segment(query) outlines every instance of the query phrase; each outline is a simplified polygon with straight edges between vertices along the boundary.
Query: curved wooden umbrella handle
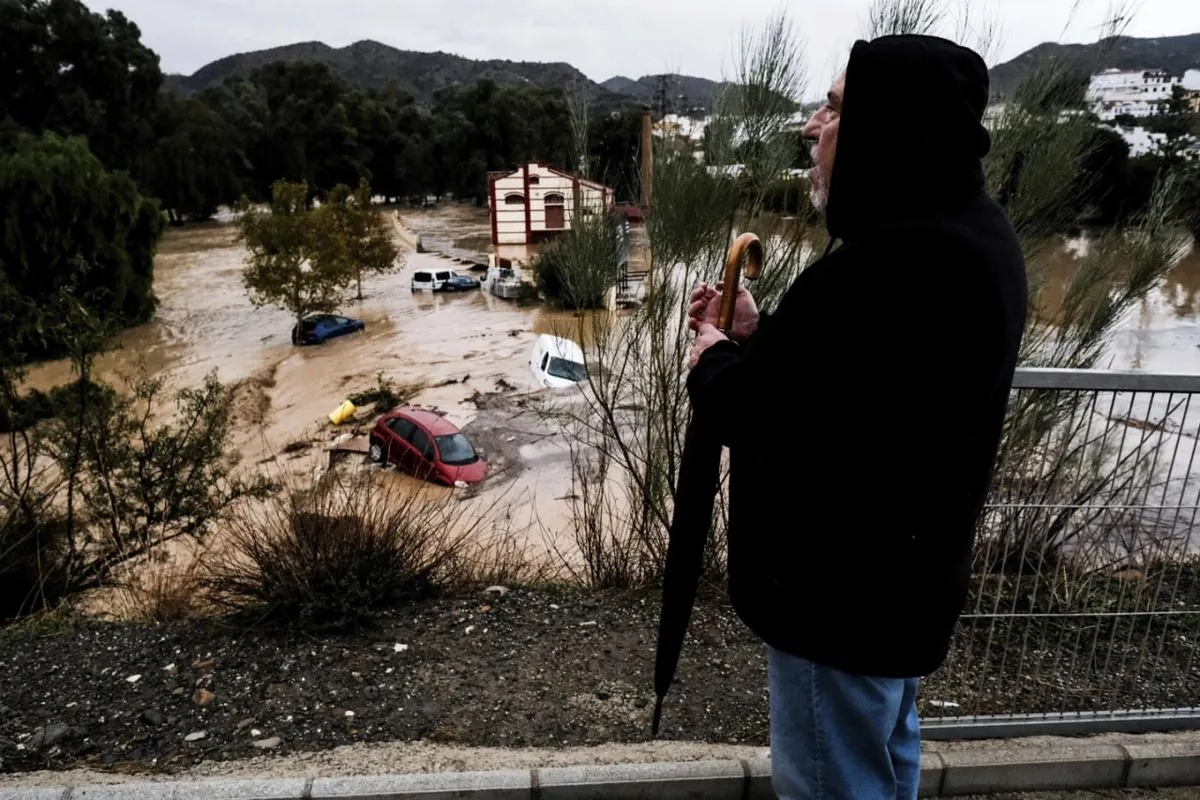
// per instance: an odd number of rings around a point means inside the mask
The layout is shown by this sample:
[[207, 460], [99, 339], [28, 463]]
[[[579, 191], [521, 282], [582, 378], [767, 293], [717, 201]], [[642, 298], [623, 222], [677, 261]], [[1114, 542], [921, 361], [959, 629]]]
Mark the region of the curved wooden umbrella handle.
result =
[[732, 331], [737, 293], [743, 271], [743, 259], [746, 263], [744, 273], [747, 279], [753, 280], [758, 278], [762, 269], [764, 258], [764, 249], [760, 240], [755, 234], [747, 232], [740, 235], [734, 242], [729, 252], [724, 272], [723, 288], [718, 317], [718, 328], [729, 337]]

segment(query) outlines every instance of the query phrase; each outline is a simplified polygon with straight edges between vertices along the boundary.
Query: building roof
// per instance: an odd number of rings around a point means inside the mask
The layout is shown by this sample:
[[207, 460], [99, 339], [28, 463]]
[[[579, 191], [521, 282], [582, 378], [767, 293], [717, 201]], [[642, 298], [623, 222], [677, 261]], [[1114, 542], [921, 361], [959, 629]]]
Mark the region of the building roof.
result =
[[[578, 180], [581, 184], [603, 191], [612, 191], [611, 188], [599, 182], [557, 168], [550, 164], [543, 162], [530, 162], [530, 165], [535, 165], [554, 174], [574, 181]], [[500, 178], [513, 177], [522, 172], [522, 168], [516, 168], [511, 170], [491, 171], [487, 173], [487, 177], [491, 180]]]

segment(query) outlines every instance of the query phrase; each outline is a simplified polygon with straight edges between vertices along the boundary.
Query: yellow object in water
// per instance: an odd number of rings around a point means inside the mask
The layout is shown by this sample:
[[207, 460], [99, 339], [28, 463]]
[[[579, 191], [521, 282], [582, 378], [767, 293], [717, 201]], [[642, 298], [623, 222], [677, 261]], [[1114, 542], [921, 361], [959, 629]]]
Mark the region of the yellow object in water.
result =
[[340, 425], [355, 414], [357, 407], [350, 401], [346, 399], [339, 407], [329, 414], [329, 418], [334, 425]]

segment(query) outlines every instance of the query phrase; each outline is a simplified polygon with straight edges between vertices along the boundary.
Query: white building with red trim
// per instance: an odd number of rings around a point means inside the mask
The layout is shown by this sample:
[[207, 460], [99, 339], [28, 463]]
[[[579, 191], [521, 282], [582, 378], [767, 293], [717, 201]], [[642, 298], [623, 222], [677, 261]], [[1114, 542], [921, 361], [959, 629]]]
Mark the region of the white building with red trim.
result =
[[570, 229], [577, 215], [603, 214], [613, 206], [614, 190], [597, 182], [559, 170], [543, 163], [529, 163], [514, 170], [489, 173], [488, 201], [491, 220], [491, 238], [493, 245], [524, 245], [543, 241]]

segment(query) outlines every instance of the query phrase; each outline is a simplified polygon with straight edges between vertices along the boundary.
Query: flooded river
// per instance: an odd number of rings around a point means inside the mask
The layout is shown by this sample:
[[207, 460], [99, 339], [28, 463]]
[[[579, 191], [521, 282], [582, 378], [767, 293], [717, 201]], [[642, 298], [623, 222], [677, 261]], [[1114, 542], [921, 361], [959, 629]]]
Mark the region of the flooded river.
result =
[[[536, 334], [561, 330], [568, 317], [537, 305], [521, 306], [477, 291], [455, 296], [410, 292], [410, 276], [416, 269], [463, 268], [431, 254], [407, 254], [407, 264], [395, 273], [366, 280], [364, 302], [347, 301], [340, 312], [366, 321], [366, 333], [335, 340], [322, 347], [296, 348], [290, 344], [291, 315], [273, 308], [254, 308], [247, 300], [241, 278], [245, 254], [230, 224], [213, 224], [171, 230], [162, 242], [156, 264], [155, 289], [161, 305], [153, 322], [122, 334], [116, 349], [97, 360], [97, 370], [108, 380], [141, 364], [176, 388], [197, 384], [208, 371], [217, 370], [222, 381], [239, 386], [239, 420], [236, 443], [245, 466], [271, 461], [287, 444], [299, 440], [327, 441], [336, 435], [325, 417], [349, 394], [372, 387], [380, 372], [400, 386], [421, 386], [413, 402], [442, 409], [459, 426], [471, 423], [480, 413], [471, 396], [495, 391], [499, 384], [535, 391], [527, 359]], [[1111, 346], [1107, 367], [1173, 372], [1200, 371], [1200, 255], [1192, 254], [1123, 323]], [[525, 515], [517, 524], [528, 524], [553, 539], [569, 522], [570, 468], [565, 448], [538, 436], [526, 436], [521, 452], [528, 467], [517, 480], [494, 488]], [[488, 233], [486, 209], [459, 208], [406, 214], [406, 219], [433, 246], [476, 253], [487, 248]], [[70, 380], [70, 369], [64, 361], [37, 365], [30, 373], [29, 384], [43, 388]], [[287, 467], [300, 474], [327, 456], [318, 449]], [[853, 298], [846, 298], [846, 315], [853, 317]], [[1062, 254], [1062, 269], [1070, 270], [1070, 257]]]

